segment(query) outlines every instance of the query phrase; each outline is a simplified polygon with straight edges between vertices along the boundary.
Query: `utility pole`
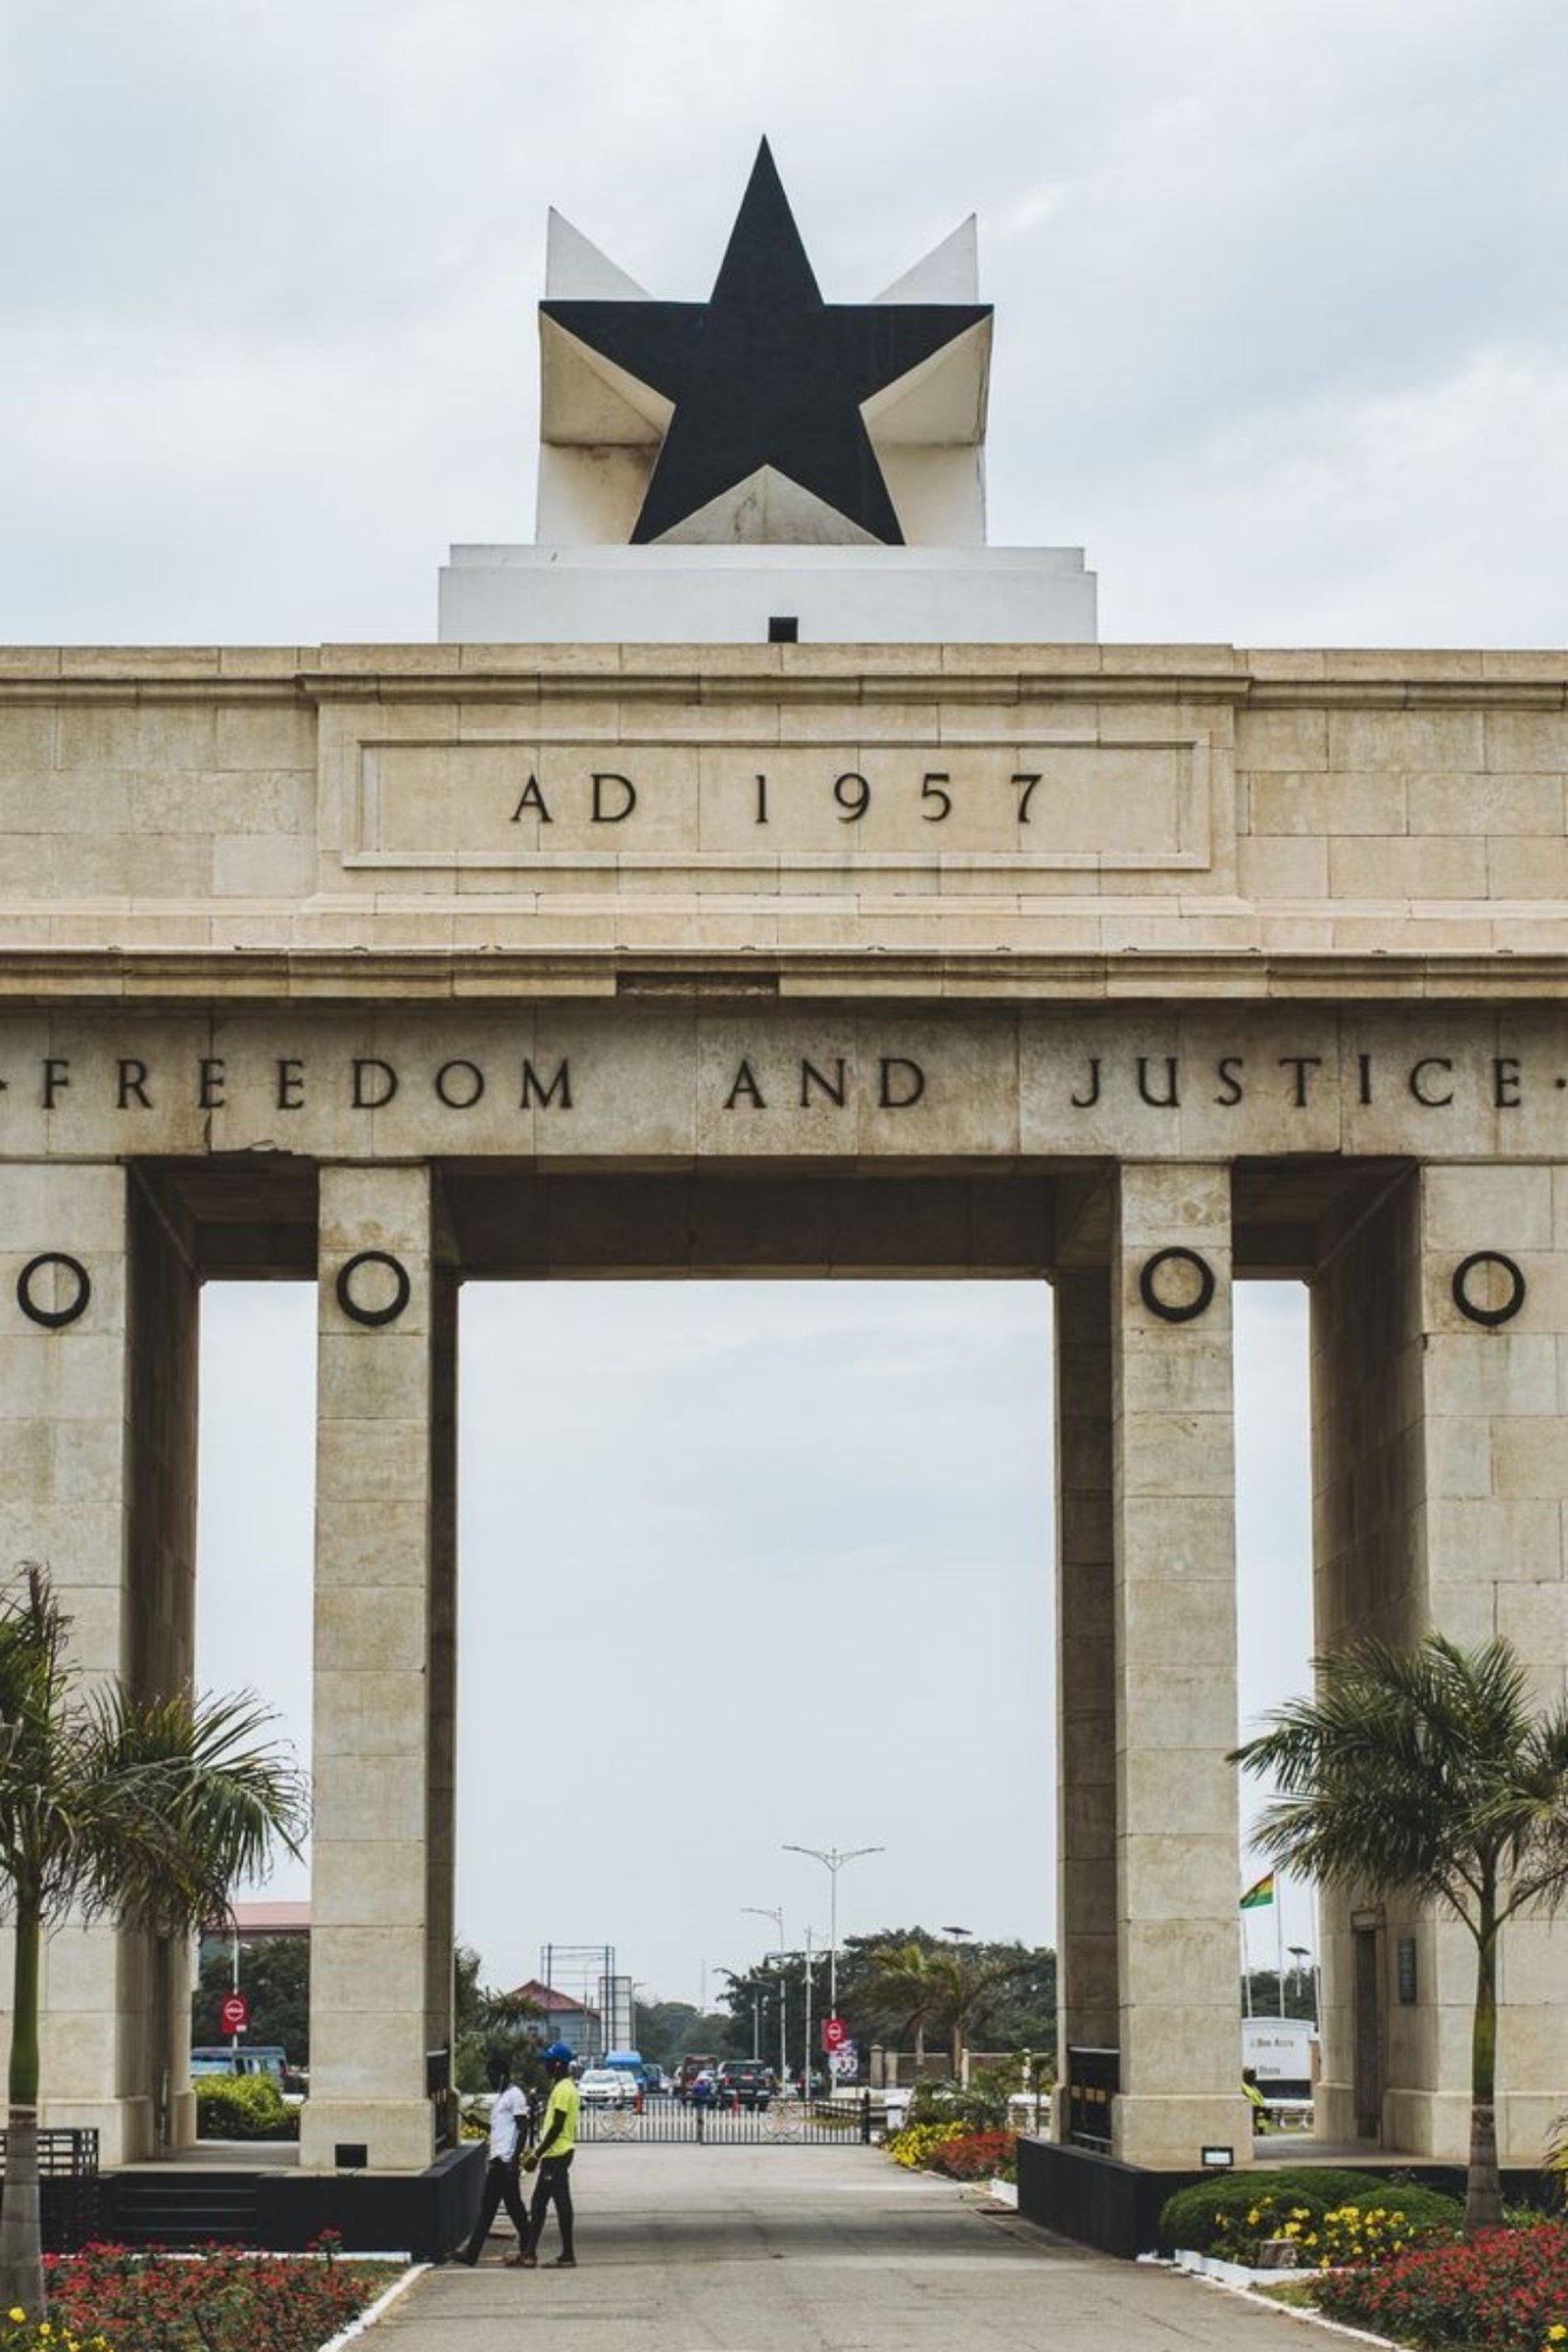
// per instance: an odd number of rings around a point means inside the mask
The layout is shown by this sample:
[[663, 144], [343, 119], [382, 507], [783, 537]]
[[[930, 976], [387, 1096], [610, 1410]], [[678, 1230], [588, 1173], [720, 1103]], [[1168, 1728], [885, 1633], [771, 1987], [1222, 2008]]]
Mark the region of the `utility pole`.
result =
[[820, 1862], [829, 1870], [830, 1879], [830, 2014], [837, 2016], [836, 1963], [837, 1959], [837, 1920], [836, 1899], [837, 1878], [840, 1868], [848, 1862], [887, 1850], [878, 1845], [856, 1849], [841, 1850], [834, 1846], [823, 1850], [786, 1841], [783, 1850], [804, 1854]]
[[781, 2085], [787, 2076], [787, 1989], [785, 1968], [785, 1943], [782, 1907], [742, 1906], [748, 1913], [768, 1918], [776, 1925], [779, 2002], [779, 2047], [780, 2055], [779, 2076]]
[[808, 1925], [805, 1931], [805, 2001], [803, 2095], [809, 2098], [812, 2073], [812, 2025], [814, 1992], [813, 1970], [813, 1938], [816, 1932]]

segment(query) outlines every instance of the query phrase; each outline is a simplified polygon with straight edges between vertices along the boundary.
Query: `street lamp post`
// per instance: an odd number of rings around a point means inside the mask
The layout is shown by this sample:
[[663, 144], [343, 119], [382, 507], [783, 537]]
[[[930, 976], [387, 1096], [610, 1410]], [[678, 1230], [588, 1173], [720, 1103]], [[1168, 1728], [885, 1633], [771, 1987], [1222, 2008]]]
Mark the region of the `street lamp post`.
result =
[[[1291, 1958], [1296, 1964], [1296, 1972], [1298, 1977], [1304, 1973], [1304, 1964], [1309, 1956], [1309, 1948], [1298, 1944], [1287, 1947]], [[1283, 1992], [1282, 1987], [1282, 1997], [1281, 2014], [1284, 2015]]]
[[811, 2091], [812, 2062], [811, 2033], [814, 1992], [813, 1980], [813, 1940], [817, 1932], [808, 1925], [805, 1931], [805, 2002], [803, 2094], [808, 2099]]
[[780, 2083], [781, 2089], [788, 2074], [787, 2046], [787, 2001], [785, 1964], [785, 1943], [782, 1907], [742, 1906], [748, 1913], [768, 1918], [776, 1924], [779, 1998], [779, 2015]]
[[836, 1984], [837, 1934], [836, 1892], [838, 1872], [843, 1865], [856, 1859], [887, 1850], [878, 1845], [856, 1849], [841, 1850], [836, 1847], [821, 1849], [786, 1842], [782, 1849], [803, 1854], [817, 1860], [828, 1869], [830, 1876], [830, 2014], [836, 2016], [838, 2012]]

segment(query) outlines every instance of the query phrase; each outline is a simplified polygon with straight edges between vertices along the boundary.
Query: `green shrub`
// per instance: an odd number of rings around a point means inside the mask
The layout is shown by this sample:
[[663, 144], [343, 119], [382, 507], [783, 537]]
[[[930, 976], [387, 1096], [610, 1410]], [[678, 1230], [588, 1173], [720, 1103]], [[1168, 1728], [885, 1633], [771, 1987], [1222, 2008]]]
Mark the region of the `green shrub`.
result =
[[274, 2081], [269, 2076], [230, 2077], [202, 2077], [196, 2082], [198, 2138], [287, 2140], [299, 2137], [299, 2108], [286, 2103]]
[[1158, 2225], [1163, 2245], [1236, 2256], [1239, 2247], [1281, 2232], [1292, 2215], [1303, 2212], [1316, 2224], [1330, 2211], [1399, 2211], [1410, 2236], [1457, 2230], [1463, 2217], [1459, 2201], [1410, 2181], [1337, 2169], [1269, 2167], [1214, 2176], [1176, 2192], [1164, 2204]]
[[[910, 2124], [960, 2123], [968, 2132], [977, 2132], [1005, 2128], [1008, 2119], [1007, 2092], [995, 2081], [995, 2070], [986, 2070], [984, 2076], [978, 2074], [967, 2089], [953, 2082], [922, 2081], [914, 2088], [907, 2111]], [[1016, 2087], [1016, 2077], [1007, 2087]]]

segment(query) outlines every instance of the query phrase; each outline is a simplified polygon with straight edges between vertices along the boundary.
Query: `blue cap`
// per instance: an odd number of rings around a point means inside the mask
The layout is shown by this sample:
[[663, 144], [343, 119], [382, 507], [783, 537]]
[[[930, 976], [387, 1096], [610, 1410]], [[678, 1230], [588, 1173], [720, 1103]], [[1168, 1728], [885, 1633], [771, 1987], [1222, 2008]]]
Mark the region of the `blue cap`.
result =
[[559, 2040], [545, 2048], [542, 2054], [546, 2063], [562, 2063], [569, 2065], [573, 2057], [573, 2053], [568, 2045]]

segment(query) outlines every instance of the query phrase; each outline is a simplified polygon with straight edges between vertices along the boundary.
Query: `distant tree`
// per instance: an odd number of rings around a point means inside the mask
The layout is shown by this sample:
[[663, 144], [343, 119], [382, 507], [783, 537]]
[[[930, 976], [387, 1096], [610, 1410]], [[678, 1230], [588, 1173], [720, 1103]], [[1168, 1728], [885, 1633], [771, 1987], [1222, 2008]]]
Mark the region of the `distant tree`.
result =
[[1056, 1955], [1052, 1948], [975, 1939], [958, 1943], [917, 1927], [848, 1938], [839, 1960], [839, 2006], [858, 2039], [910, 2036], [922, 2053], [927, 2034], [939, 2032], [959, 2051], [977, 2037], [985, 2047], [1052, 2057], [1055, 2050]]
[[996, 2051], [1022, 2052], [1054, 2061], [1057, 2038], [1057, 1958], [1053, 1947], [1030, 1947], [1018, 1942], [985, 1942], [976, 1947], [986, 1962], [1015, 1963], [1017, 1973], [1004, 1975], [985, 2003], [979, 2032], [985, 2047]]
[[968, 2042], [1003, 1989], [1016, 1983], [1028, 1966], [1027, 1955], [953, 1943], [934, 1953], [929, 1964], [937, 1990], [933, 2011], [949, 2034], [952, 2069], [956, 2077], [961, 2073]]
[[485, 2090], [491, 2059], [503, 2060], [520, 2086], [543, 2079], [537, 2056], [543, 2042], [544, 2012], [533, 2002], [515, 1992], [497, 1991], [480, 1984], [481, 1958], [475, 1949], [459, 1941], [454, 1951], [454, 2022], [453, 2083], [460, 2092], [474, 2094]]
[[721, 2042], [726, 2041], [735, 2019], [729, 2012], [705, 2013], [686, 2001], [653, 2001], [636, 2004], [636, 2044], [644, 2058], [672, 2070], [688, 2053], [718, 2054]]
[[866, 1955], [866, 1971], [858, 1992], [869, 2013], [880, 2019], [890, 2019], [899, 2036], [908, 2033], [913, 2041], [913, 2052], [917, 2070], [924, 2064], [926, 2029], [941, 2008], [942, 1991], [936, 1971], [937, 1954], [929, 1944], [911, 1939], [875, 1947]]
[[1411, 1651], [1364, 1642], [1318, 1660], [1316, 1692], [1273, 1713], [1269, 1730], [1236, 1751], [1232, 1759], [1272, 1784], [1274, 1792], [1255, 1842], [1276, 1862], [1323, 1886], [1435, 1901], [1462, 1923], [1475, 1943], [1477, 1970], [1471, 2043], [1471, 2129], [1465, 2217], [1467, 2234], [1501, 2221], [1501, 2197], [1494, 2121], [1498, 1941], [1506, 1922], [1525, 1910], [1555, 1908], [1568, 1888], [1568, 1705], [1560, 1699], [1536, 1711], [1529, 1702], [1525, 1665], [1504, 1640], [1464, 1647], [1432, 1634]]
[[1297, 2020], [1316, 2021], [1316, 1982], [1314, 1972], [1309, 1968], [1292, 1966], [1286, 1969], [1284, 1980], [1284, 2005], [1282, 2010], [1279, 1973], [1273, 1969], [1254, 1969], [1250, 1972], [1244, 1991], [1245, 2013], [1261, 2018], [1284, 2016]]
[[[304, 1932], [240, 1942], [240, 1987], [250, 2006], [250, 2024], [245, 2040], [282, 2046], [292, 2067], [309, 2064], [310, 1937]], [[226, 1940], [213, 1939], [204, 1948], [192, 2003], [191, 2038], [196, 2046], [215, 2045], [230, 2038], [220, 2020], [220, 2005], [233, 1986], [232, 1945]]]

